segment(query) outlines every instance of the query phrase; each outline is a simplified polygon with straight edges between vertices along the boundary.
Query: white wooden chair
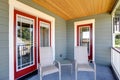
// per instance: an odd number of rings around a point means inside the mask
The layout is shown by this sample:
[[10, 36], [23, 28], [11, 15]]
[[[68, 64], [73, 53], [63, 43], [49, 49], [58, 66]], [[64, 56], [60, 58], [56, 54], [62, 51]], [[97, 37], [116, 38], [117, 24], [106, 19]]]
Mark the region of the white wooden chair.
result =
[[61, 80], [61, 66], [59, 62], [58, 61], [54, 61], [53, 50], [52, 52], [52, 47], [41, 47], [40, 50], [40, 61], [39, 68], [40, 76], [40, 80], [42, 80], [42, 77], [46, 75], [54, 73], [59, 72], [59, 80]]
[[[96, 80], [96, 65], [94, 61], [92, 61], [94, 66], [93, 67], [92, 66], [91, 67], [88, 60], [88, 52], [87, 52], [87, 47], [84, 46], [78, 46], [74, 48], [74, 59], [75, 59], [75, 80], [77, 80], [77, 76], [78, 74], [77, 74], [78, 71], [91, 71], [94, 72], [94, 80]], [[94, 67], [94, 68], [93, 68]]]

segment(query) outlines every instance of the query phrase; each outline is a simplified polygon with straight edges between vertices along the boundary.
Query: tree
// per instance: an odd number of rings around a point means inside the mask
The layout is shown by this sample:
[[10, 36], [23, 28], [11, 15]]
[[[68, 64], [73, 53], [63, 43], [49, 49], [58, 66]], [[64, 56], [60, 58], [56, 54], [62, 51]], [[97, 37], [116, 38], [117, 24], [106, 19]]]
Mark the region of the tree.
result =
[[115, 45], [116, 47], [120, 47], [120, 34], [117, 34], [115, 37]]
[[118, 34], [114, 37], [117, 39], [120, 39], [120, 34]]
[[23, 28], [19, 28], [18, 31], [18, 37], [22, 37], [22, 39], [29, 40], [30, 40], [30, 28], [26, 27], [21, 27]]

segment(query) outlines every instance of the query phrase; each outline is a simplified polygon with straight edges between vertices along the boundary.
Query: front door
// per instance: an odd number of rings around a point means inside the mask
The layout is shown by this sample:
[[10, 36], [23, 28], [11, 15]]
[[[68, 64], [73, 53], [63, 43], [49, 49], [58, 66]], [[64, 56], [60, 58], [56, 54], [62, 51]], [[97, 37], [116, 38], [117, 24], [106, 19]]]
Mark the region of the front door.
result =
[[14, 79], [16, 80], [18, 78], [23, 76], [36, 70], [37, 68], [36, 53], [36, 36], [35, 38], [36, 34], [36, 17], [33, 16], [16, 10], [14, 10], [14, 77], [15, 75]]
[[93, 53], [92, 49], [93, 45], [92, 47], [92, 40], [93, 42], [92, 38], [93, 40], [92, 35], [92, 24], [81, 24], [83, 25], [78, 25], [77, 28], [77, 46], [87, 46], [88, 54], [89, 61], [90, 60], [92, 60], [92, 51]]

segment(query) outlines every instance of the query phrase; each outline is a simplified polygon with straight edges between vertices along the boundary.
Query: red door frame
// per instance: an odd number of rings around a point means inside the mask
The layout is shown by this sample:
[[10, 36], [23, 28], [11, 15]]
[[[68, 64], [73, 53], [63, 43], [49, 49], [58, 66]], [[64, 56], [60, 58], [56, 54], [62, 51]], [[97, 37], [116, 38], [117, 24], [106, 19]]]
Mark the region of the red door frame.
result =
[[93, 24], [92, 23], [88, 24], [77, 25], [77, 46], [81, 45], [80, 44], [80, 39], [79, 41], [80, 37], [80, 33], [79, 29], [80, 27], [89, 26], [90, 28], [90, 54], [89, 52], [90, 56], [88, 56], [89, 60], [92, 60], [93, 55], [92, 57], [93, 53], [93, 43], [92, 45], [93, 41], [92, 43], [93, 39], [92, 40], [93, 36], [93, 31], [92, 33]]
[[25, 76], [25, 75], [34, 71], [37, 69], [37, 63], [36, 56], [37, 58], [36, 53], [36, 44], [34, 46], [34, 59], [35, 57], [34, 62], [35, 64], [32, 66], [26, 68], [19, 71], [17, 71], [16, 64], [16, 22], [17, 14], [27, 17], [34, 19], [34, 43], [36, 43], [36, 21], [36, 17], [28, 14], [26, 13], [20, 12], [22, 11], [14, 10], [14, 80], [15, 80], [20, 77]]
[[38, 63], [40, 63], [40, 21], [50, 24], [50, 42], [49, 40], [50, 44], [50, 48], [51, 46], [51, 22], [47, 20], [39, 18], [38, 19]]

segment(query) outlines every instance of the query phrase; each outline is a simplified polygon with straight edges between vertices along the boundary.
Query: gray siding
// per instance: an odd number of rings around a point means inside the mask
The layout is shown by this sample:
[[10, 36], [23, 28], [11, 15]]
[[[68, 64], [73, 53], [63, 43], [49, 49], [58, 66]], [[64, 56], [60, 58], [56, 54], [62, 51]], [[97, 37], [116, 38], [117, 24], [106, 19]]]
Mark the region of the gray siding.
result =
[[108, 65], [110, 64], [111, 54], [110, 56], [111, 51], [110, 53], [110, 49], [112, 46], [112, 40], [111, 33], [112, 35], [111, 31], [112, 32], [111, 28], [112, 30], [112, 24], [111, 15], [106, 13], [107, 14], [103, 14], [92, 16], [81, 18], [76, 19], [67, 21], [67, 54], [68, 58], [73, 59], [74, 57], [74, 53], [73, 55], [74, 51], [74, 22], [79, 21], [90, 19], [95, 19], [95, 58], [96, 62], [100, 64]]
[[9, 27], [8, 28], [9, 20], [9, 9], [8, 0], [0, 0], [0, 80], [9, 80], [9, 42], [8, 38], [10, 37], [8, 37], [9, 33], [8, 35]]
[[[38, 5], [31, 0], [27, 1], [29, 0], [18, 0], [21, 1], [23, 3], [28, 5], [43, 12], [51, 16], [55, 17], [55, 48], [56, 52], [55, 50], [56, 58], [58, 60], [60, 60], [66, 56], [66, 21], [60, 17], [54, 14], [42, 7]], [[60, 57], [60, 55], [61, 54], [64, 56]]]

